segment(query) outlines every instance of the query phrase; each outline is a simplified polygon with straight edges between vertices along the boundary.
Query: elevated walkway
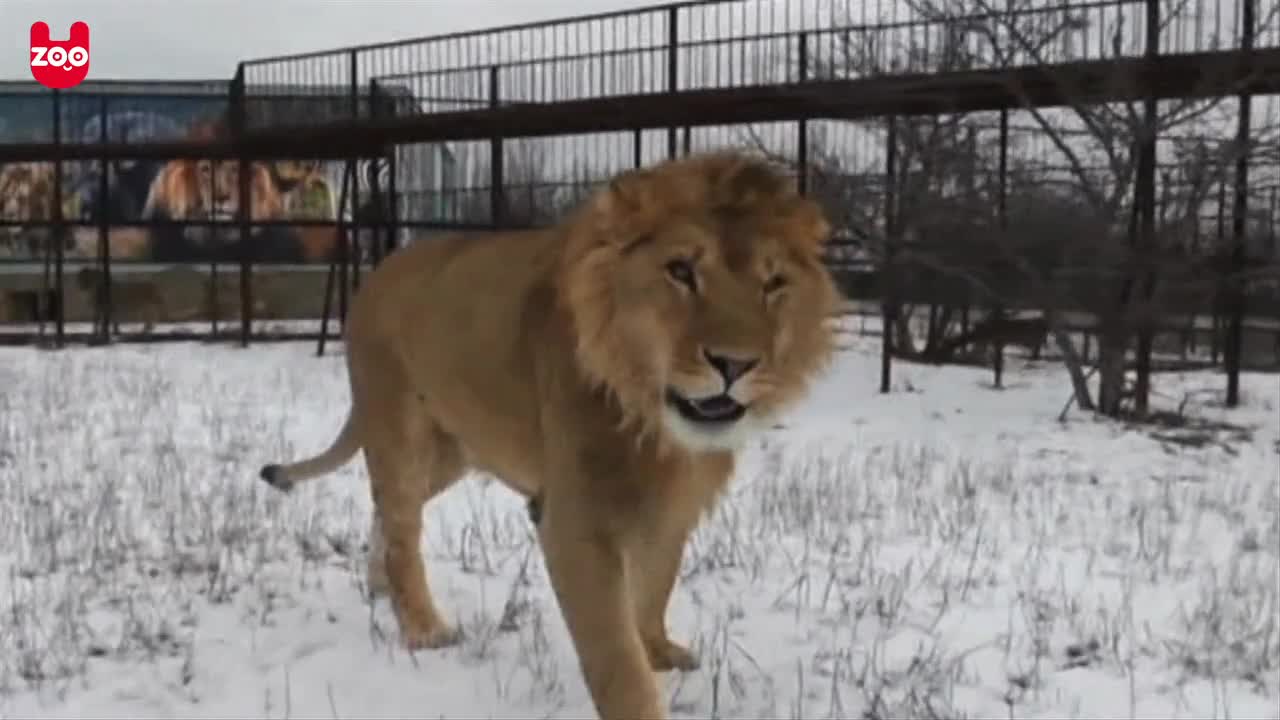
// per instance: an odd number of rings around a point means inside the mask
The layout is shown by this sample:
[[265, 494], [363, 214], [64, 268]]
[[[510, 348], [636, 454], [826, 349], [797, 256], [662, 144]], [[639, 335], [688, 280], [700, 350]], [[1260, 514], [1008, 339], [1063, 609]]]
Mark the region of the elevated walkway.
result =
[[[1191, 11], [1161, 18], [1168, 5], [1154, 0], [1039, 1], [1000, 11], [976, 2], [972, 10], [949, 3], [894, 3], [871, 10], [859, 0], [695, 0], [646, 8], [242, 62], [228, 88], [228, 120], [242, 131], [226, 142], [72, 143], [0, 146], [0, 161], [249, 156], [264, 159], [373, 157], [395, 144], [467, 141], [819, 119], [857, 119], [1160, 99], [1280, 94], [1280, 33], [1245, 21], [1262, 0], [1226, 0], [1213, 24]], [[335, 101], [334, 88], [349, 90]]]

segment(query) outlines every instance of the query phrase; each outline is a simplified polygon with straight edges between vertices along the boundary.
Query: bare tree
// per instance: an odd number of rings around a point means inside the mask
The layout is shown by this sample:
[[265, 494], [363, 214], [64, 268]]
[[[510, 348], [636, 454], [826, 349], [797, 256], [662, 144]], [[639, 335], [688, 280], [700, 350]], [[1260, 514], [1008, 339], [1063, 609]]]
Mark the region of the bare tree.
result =
[[[892, 192], [897, 196], [893, 226], [899, 238], [878, 231], [878, 256], [887, 260], [889, 239], [896, 241], [893, 266], [963, 276], [996, 304], [1024, 301], [1043, 311], [1072, 378], [1078, 405], [1114, 416], [1122, 413], [1127, 357], [1133, 339], [1138, 339], [1137, 379], [1133, 394], [1136, 414], [1146, 413], [1152, 337], [1171, 297], [1184, 290], [1197, 260], [1186, 248], [1210, 194], [1241, 155], [1275, 143], [1277, 127], [1257, 128], [1243, 144], [1221, 128], [1235, 100], [1219, 98], [1159, 103], [1144, 101], [1045, 109], [1022, 103], [1038, 135], [1047, 140], [1060, 160], [1059, 188], [1051, 191], [1030, 165], [1012, 160], [1002, 184], [995, 158], [1000, 151], [988, 138], [974, 139], [974, 120], [959, 115], [894, 120], [898, 159]], [[908, 0], [916, 14], [936, 30], [927, 42], [889, 48], [890, 33], [846, 33], [832, 55], [817, 62], [819, 76], [853, 77], [913, 70], [944, 71], [1051, 64], [1078, 57], [1082, 46], [1102, 43], [1110, 56], [1128, 55], [1143, 40], [1129, 28], [1138, 17], [1121, 10], [1110, 14], [1065, 2], [1056, 9], [1031, 0]], [[1191, 126], [1199, 131], [1179, 146], [1160, 183], [1159, 216], [1141, 216], [1137, 182], [1143, 162], [1155, 170], [1154, 139]], [[1095, 316], [1099, 335], [1099, 393], [1094, 403], [1078, 352], [1066, 330], [1062, 313], [1080, 308]], [[1160, 31], [1177, 22], [1197, 22], [1185, 0], [1160, 0]], [[815, 174], [845, 171], [838, 162], [811, 156]], [[1270, 26], [1279, 10], [1273, 5], [1259, 25]], [[813, 182], [815, 187], [849, 189], [849, 184]], [[869, 213], [848, 208], [851, 222]], [[996, 206], [1005, 208], [1004, 217], [991, 217]]]
[[502, 177], [497, 179], [502, 194], [496, 198], [493, 193], [492, 165], [487, 157], [470, 165], [469, 180], [458, 203], [460, 220], [471, 223], [488, 224], [495, 221], [494, 201], [501, 203], [501, 225], [505, 227], [533, 227], [553, 223], [600, 181], [584, 162], [574, 162], [567, 173], [555, 173], [547, 155], [547, 146], [537, 140], [517, 139], [504, 141]]

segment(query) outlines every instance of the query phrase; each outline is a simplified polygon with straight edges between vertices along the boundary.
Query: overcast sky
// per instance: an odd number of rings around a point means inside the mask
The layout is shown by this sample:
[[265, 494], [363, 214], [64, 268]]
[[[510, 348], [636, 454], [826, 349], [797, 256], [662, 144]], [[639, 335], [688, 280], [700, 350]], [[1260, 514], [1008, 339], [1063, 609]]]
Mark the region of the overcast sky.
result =
[[238, 60], [430, 35], [580, 14], [662, 4], [660, 0], [0, 0], [0, 79], [31, 79], [28, 69], [30, 24], [40, 19], [49, 24], [53, 38], [66, 38], [70, 24], [79, 19], [90, 25], [91, 50], [90, 79], [229, 79]]

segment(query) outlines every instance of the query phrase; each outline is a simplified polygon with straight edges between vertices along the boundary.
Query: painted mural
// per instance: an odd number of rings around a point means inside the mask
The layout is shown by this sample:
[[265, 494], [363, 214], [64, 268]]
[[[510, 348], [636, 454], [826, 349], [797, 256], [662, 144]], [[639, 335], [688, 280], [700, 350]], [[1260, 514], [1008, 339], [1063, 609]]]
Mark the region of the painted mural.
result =
[[[337, 250], [336, 189], [342, 165], [322, 162], [254, 162], [249, 169], [251, 184], [249, 216], [254, 221], [322, 221], [308, 226], [268, 225], [253, 228], [247, 244], [242, 248], [239, 227], [212, 227], [208, 221], [235, 221], [239, 213], [238, 162], [175, 160], [167, 162], [131, 161], [109, 162], [104, 198], [101, 162], [64, 162], [62, 216], [73, 225], [63, 240], [67, 259], [98, 257], [100, 239], [97, 225], [104, 213], [109, 224], [108, 247], [113, 260], [151, 262], [237, 262], [243, 252], [257, 263], [327, 262]], [[137, 142], [183, 139], [210, 139], [222, 131], [225, 100], [217, 94], [191, 97], [133, 95], [105, 97], [87, 94], [63, 96], [60, 132], [72, 142]], [[55, 177], [53, 163], [0, 163], [0, 262], [40, 259], [51, 230], [29, 223], [52, 220]], [[0, 89], [0, 142], [48, 141], [52, 136], [51, 106], [48, 94], [22, 93], [7, 95]]]

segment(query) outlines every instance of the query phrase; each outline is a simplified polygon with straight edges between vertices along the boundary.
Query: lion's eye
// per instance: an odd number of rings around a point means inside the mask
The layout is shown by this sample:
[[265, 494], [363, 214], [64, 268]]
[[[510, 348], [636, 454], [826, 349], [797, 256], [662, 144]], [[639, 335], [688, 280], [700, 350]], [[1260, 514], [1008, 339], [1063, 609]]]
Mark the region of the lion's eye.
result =
[[676, 259], [668, 262], [665, 267], [667, 273], [674, 280], [686, 286], [691, 290], [696, 290], [696, 276], [692, 265], [689, 261], [681, 259]]
[[765, 282], [763, 290], [766, 295], [769, 295], [783, 288], [787, 283], [787, 279], [780, 275], [774, 275]]

